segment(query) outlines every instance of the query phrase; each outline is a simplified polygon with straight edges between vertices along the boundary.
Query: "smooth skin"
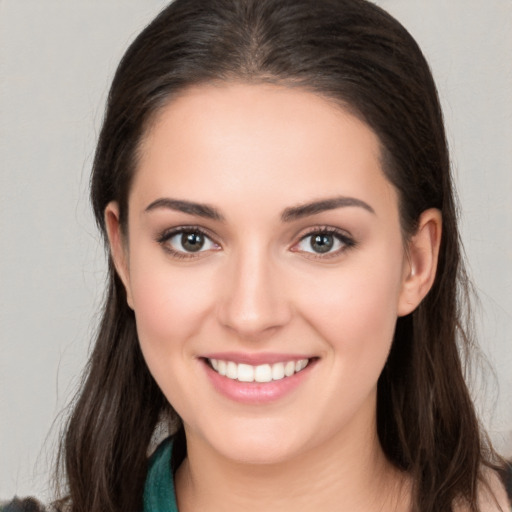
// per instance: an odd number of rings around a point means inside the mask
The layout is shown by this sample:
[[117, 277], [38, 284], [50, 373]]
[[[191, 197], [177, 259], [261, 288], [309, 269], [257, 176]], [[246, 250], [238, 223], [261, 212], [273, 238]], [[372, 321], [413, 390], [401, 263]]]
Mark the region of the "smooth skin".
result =
[[[442, 226], [440, 211], [431, 208], [420, 216], [417, 233], [405, 241], [400, 224], [397, 192], [381, 170], [379, 140], [367, 125], [332, 102], [310, 92], [273, 85], [230, 83], [190, 88], [162, 109], [143, 140], [140, 160], [130, 193], [127, 233], [121, 232], [117, 203], [108, 204], [105, 214], [114, 262], [127, 291], [128, 303], [135, 313], [141, 348], [152, 375], [184, 422], [189, 455], [177, 472], [176, 485], [179, 511], [338, 511], [409, 510], [410, 482], [386, 461], [376, 433], [376, 384], [389, 352], [397, 317], [411, 313], [429, 291], [435, 276]], [[316, 360], [298, 386], [275, 402], [256, 404], [237, 403], [218, 392], [208, 379], [204, 356], [213, 352], [298, 354]], [[303, 209], [303, 205], [333, 199], [329, 208]]]

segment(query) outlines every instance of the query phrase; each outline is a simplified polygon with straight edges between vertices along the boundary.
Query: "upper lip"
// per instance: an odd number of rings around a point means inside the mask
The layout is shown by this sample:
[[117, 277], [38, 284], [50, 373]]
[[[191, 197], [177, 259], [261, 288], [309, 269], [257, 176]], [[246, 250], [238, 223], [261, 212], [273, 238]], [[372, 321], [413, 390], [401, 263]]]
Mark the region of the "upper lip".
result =
[[314, 356], [292, 353], [251, 353], [229, 352], [219, 352], [215, 353], [211, 353], [201, 356], [203, 358], [230, 361], [240, 364], [247, 364], [255, 366], [265, 364], [272, 364], [281, 362], [296, 361], [304, 359], [310, 359]]

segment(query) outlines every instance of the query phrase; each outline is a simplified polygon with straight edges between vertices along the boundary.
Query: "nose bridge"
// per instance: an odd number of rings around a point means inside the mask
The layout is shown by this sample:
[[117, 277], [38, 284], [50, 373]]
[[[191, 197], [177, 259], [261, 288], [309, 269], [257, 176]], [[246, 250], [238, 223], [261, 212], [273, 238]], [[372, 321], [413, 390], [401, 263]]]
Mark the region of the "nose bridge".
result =
[[232, 255], [229, 268], [226, 274], [223, 300], [220, 306], [220, 320], [222, 324], [234, 330], [242, 337], [253, 337], [284, 325], [289, 320], [290, 312], [282, 282], [283, 275], [279, 271], [268, 249], [254, 241], [249, 245], [241, 248]]

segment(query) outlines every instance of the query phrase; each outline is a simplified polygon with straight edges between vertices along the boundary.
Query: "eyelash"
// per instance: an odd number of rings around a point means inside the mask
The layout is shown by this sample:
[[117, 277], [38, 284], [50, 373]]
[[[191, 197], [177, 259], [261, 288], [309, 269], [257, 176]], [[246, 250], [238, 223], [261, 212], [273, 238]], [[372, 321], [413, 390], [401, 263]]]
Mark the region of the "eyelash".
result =
[[341, 244], [341, 248], [332, 252], [327, 252], [323, 254], [319, 253], [303, 251], [307, 258], [326, 260], [325, 259], [336, 257], [340, 255], [344, 252], [356, 246], [356, 241], [344, 231], [330, 226], [320, 226], [312, 229], [302, 236], [298, 242], [293, 245], [293, 247], [297, 247], [303, 241], [316, 235], [329, 235], [334, 237]]
[[169, 229], [164, 231], [157, 237], [157, 241], [164, 249], [167, 252], [173, 257], [179, 259], [189, 259], [198, 257], [199, 254], [206, 251], [199, 250], [197, 254], [192, 252], [178, 251], [172, 248], [167, 242], [176, 236], [184, 233], [197, 234], [201, 235], [212, 243], [218, 246], [209, 232], [198, 226], [192, 226], [183, 226], [176, 228]]
[[[356, 246], [356, 241], [345, 232], [337, 228], [326, 226], [320, 226], [312, 229], [301, 236], [298, 242], [294, 243], [291, 249], [294, 252], [302, 252], [307, 258], [324, 260], [330, 258], [338, 256], [347, 250]], [[183, 226], [166, 230], [159, 234], [156, 240], [172, 257], [179, 259], [187, 259], [196, 258], [203, 252], [208, 252], [199, 250], [197, 253], [191, 252], [179, 251], [172, 248], [168, 243], [173, 237], [184, 233], [197, 234], [201, 235], [207, 239], [213, 244], [220, 247], [220, 246], [214, 239], [210, 233], [201, 227], [200, 226]], [[294, 249], [296, 247], [307, 239], [316, 235], [324, 235], [333, 236], [341, 244], [341, 248], [333, 252], [326, 252], [324, 254]]]

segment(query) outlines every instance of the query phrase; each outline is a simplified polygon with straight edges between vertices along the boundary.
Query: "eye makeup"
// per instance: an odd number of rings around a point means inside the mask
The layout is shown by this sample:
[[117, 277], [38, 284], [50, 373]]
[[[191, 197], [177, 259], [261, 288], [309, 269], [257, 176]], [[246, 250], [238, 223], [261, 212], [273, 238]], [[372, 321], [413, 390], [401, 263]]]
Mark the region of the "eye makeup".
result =
[[[172, 257], [178, 259], [191, 259], [204, 257], [205, 253], [222, 250], [221, 246], [210, 232], [201, 226], [193, 225], [185, 225], [167, 229], [157, 235], [156, 242]], [[324, 260], [336, 257], [356, 246], [355, 239], [345, 231], [331, 226], [315, 226], [301, 234], [299, 240], [293, 243], [289, 250], [295, 253], [299, 253], [307, 258]]]
[[356, 241], [346, 231], [330, 226], [317, 226], [319, 227], [310, 228], [306, 233], [301, 235], [300, 240], [289, 249], [293, 252], [300, 252], [306, 257], [316, 259], [326, 259], [339, 256], [346, 251], [356, 246]]
[[201, 227], [192, 225], [182, 226], [165, 230], [157, 236], [156, 240], [168, 254], [177, 259], [190, 259], [202, 257], [204, 252], [217, 251], [221, 249], [220, 245], [214, 241], [208, 231]]

